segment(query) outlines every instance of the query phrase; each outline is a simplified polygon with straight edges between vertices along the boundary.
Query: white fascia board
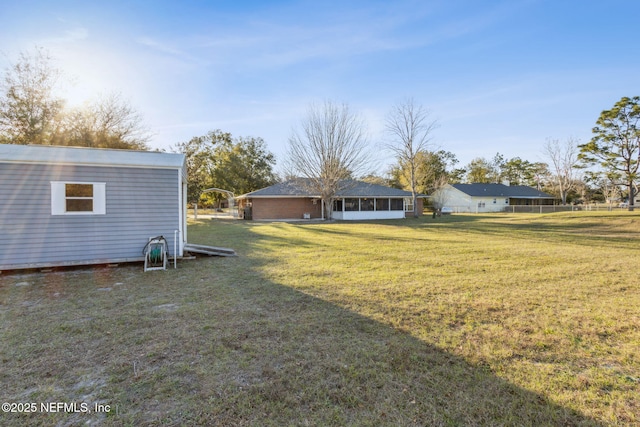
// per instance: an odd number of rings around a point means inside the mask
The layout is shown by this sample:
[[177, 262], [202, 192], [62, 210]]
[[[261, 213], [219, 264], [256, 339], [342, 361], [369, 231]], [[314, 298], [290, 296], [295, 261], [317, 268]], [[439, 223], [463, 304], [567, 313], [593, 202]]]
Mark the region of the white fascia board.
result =
[[168, 169], [179, 169], [185, 173], [185, 154], [129, 150], [99, 149], [92, 148], [22, 145], [0, 144], [0, 163], [39, 164], [73, 165], [88, 166], [121, 167]]

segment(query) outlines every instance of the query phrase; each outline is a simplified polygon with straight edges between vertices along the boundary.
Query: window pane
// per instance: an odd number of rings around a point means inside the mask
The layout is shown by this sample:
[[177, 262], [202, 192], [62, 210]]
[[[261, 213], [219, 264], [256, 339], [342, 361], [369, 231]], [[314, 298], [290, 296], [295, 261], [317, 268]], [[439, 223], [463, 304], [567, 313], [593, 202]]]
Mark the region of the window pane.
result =
[[361, 211], [373, 211], [374, 209], [374, 200], [372, 199], [361, 199]]
[[66, 199], [66, 212], [93, 212], [93, 199]]
[[390, 199], [391, 209], [392, 210], [398, 210], [402, 211], [404, 208], [404, 206], [403, 199]]
[[385, 199], [376, 199], [376, 210], [379, 211], [388, 211], [389, 209], [389, 199]]
[[93, 197], [93, 184], [65, 184], [65, 189], [66, 197]]
[[343, 203], [342, 199], [337, 199], [335, 200], [334, 201], [334, 205], [333, 210], [339, 212], [343, 211], [342, 207]]
[[348, 198], [344, 200], [345, 211], [359, 211], [359, 199], [355, 198]]
[[411, 212], [414, 210], [413, 205], [412, 198], [405, 198], [404, 201], [405, 207], [405, 211], [410, 212]]

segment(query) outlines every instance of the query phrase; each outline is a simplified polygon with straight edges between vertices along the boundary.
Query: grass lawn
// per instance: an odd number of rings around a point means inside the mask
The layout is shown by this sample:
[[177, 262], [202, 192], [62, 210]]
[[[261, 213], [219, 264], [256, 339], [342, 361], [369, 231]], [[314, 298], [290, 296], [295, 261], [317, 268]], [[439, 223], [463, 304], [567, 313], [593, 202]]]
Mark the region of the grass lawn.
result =
[[[234, 247], [240, 256], [233, 258], [201, 258], [179, 262], [178, 269], [143, 273], [141, 265], [0, 275], [0, 395], [2, 402], [37, 403], [37, 413], [0, 413], [0, 425], [168, 425], [291, 426], [308, 425], [398, 426], [465, 425], [640, 425], [640, 213], [575, 213], [540, 215], [462, 215], [381, 222], [295, 224], [200, 220], [189, 225], [189, 242]], [[78, 407], [44, 414], [40, 403], [76, 403]]]

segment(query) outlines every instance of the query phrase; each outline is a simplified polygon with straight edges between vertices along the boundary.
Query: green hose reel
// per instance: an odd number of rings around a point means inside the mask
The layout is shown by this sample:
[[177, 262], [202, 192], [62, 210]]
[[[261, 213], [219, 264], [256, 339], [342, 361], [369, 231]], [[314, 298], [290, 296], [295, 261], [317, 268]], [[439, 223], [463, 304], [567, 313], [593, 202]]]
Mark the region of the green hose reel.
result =
[[144, 271], [159, 270], [166, 270], [168, 259], [167, 247], [168, 245], [166, 239], [162, 236], [149, 238], [148, 243], [144, 246], [143, 252], [145, 259]]
[[157, 245], [159, 246], [152, 247], [150, 251], [149, 252], [149, 256], [150, 262], [155, 264], [157, 263], [161, 263], [163, 259], [163, 255], [162, 246]]

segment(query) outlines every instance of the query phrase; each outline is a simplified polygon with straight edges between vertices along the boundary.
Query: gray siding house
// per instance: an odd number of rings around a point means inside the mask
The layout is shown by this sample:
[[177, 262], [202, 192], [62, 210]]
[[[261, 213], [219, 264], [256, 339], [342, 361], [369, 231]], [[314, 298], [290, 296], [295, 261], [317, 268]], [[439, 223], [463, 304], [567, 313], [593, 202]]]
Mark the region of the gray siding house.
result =
[[167, 239], [169, 256], [182, 256], [186, 235], [186, 172], [184, 155], [169, 153], [63, 147], [10, 145], [0, 144], [0, 270], [138, 261], [145, 259], [142, 252], [150, 237], [162, 235]]
[[513, 206], [525, 206], [554, 205], [555, 197], [531, 187], [520, 185], [515, 186], [493, 183], [473, 183], [471, 184], [447, 184], [433, 193], [431, 198], [434, 205], [440, 208], [449, 208], [454, 212], [458, 213], [473, 212], [477, 213], [490, 212], [502, 212]]

